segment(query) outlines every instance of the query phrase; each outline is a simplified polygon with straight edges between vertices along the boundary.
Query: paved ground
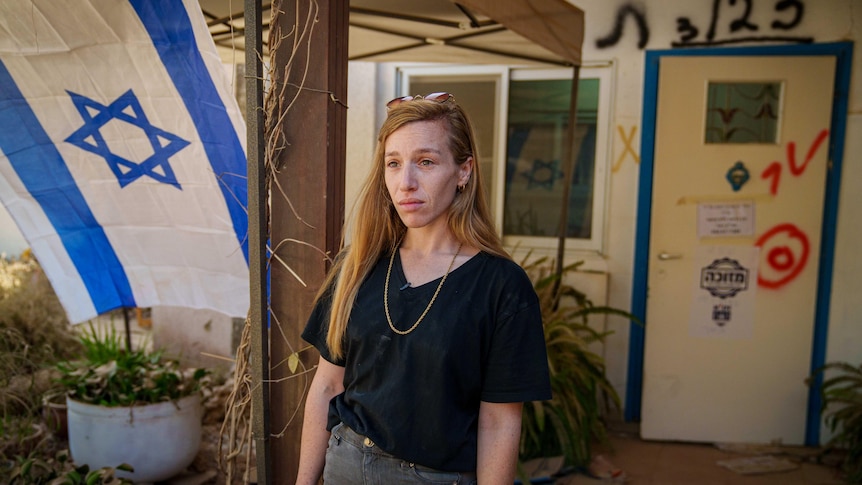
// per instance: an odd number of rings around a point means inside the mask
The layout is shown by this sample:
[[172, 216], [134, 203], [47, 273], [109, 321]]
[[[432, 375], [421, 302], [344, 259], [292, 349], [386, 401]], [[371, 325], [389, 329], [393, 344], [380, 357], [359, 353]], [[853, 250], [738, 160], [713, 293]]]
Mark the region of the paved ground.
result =
[[[638, 438], [635, 427], [630, 426], [628, 431], [613, 431], [611, 435], [612, 450], [603, 454], [616, 467], [623, 471], [627, 477], [625, 483], [637, 485], [832, 485], [844, 483], [837, 476], [834, 468], [812, 462], [819, 450], [805, 447], [783, 447], [719, 446], [703, 444], [643, 441]], [[741, 465], [740, 459], [765, 463], [792, 466], [792, 470], [755, 474], [741, 474], [718, 464], [720, 462]], [[555, 481], [558, 485], [587, 485], [603, 483], [582, 474], [574, 474]]]

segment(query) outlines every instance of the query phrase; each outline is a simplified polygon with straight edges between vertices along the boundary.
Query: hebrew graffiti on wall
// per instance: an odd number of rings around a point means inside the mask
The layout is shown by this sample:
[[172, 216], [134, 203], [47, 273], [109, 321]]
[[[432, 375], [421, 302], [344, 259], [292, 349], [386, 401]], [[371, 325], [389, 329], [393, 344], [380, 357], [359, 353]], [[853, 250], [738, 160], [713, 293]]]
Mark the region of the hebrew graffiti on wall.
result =
[[645, 49], [649, 39], [649, 29], [643, 9], [630, 4], [627, 4], [620, 7], [616, 13], [614, 26], [611, 32], [607, 35], [601, 38], [597, 39], [595, 45], [599, 48], [604, 48], [616, 45], [622, 39], [627, 18], [632, 17], [638, 30], [638, 49]]
[[[808, 235], [792, 223], [784, 223], [775, 226], [763, 234], [755, 244], [761, 248], [762, 260], [758, 282], [759, 286], [772, 289], [778, 289], [793, 281], [800, 274], [807, 264], [810, 248]], [[792, 141], [788, 142], [786, 148], [786, 165], [792, 176], [797, 177], [802, 176], [816, 153], [828, 136], [829, 130], [823, 129], [814, 138], [801, 164], [797, 162], [796, 151], [796, 143]], [[785, 165], [774, 160], [761, 174], [761, 179], [770, 180], [770, 192], [772, 196], [777, 196], [780, 186], [781, 176]]]
[[[700, 28], [688, 17], [677, 17], [677, 30], [680, 35], [680, 40], [671, 44], [674, 47], [684, 47], [716, 45], [749, 42], [781, 42], [812, 43], [814, 38], [796, 36], [780, 35], [774, 31], [790, 31], [798, 26], [804, 16], [804, 3], [800, 0], [779, 0], [774, 2], [773, 14], [771, 18], [756, 19], [752, 17], [752, 8], [755, 0], [713, 0], [711, 15], [704, 38], [700, 39]], [[730, 34], [741, 34], [722, 38], [718, 37], [718, 27], [727, 27]], [[763, 25], [768, 23], [768, 28]]]
[[[793, 176], [797, 177], [803, 174], [816, 152], [828, 136], [829, 132], [827, 129], [823, 129], [815, 138], [809, 148], [805, 158], [801, 165], [798, 165], [796, 159], [796, 144], [793, 140], [787, 143], [787, 166]], [[773, 161], [761, 174], [761, 178], [765, 180], [771, 179], [770, 186], [770, 191], [771, 195], [776, 196], [780, 186], [781, 175], [783, 170], [783, 165], [778, 161]]]
[[[708, 21], [702, 22], [687, 16], [676, 17], [676, 31], [679, 36], [678, 40], [671, 42], [671, 47], [696, 47], [755, 42], [777, 42], [810, 43], [814, 41], [812, 37], [788, 35], [801, 24], [805, 13], [805, 2], [801, 0], [713, 0]], [[642, 50], [647, 46], [650, 36], [650, 28], [646, 13], [646, 5], [641, 6], [629, 3], [620, 6], [615, 14], [614, 24], [609, 33], [597, 38], [595, 42], [596, 47], [601, 49], [615, 46], [621, 41], [628, 26], [633, 25], [637, 30], [637, 47]], [[755, 2], [763, 2], [772, 3], [772, 11], [767, 14], [753, 15]], [[633, 22], [626, 22], [630, 17]]]

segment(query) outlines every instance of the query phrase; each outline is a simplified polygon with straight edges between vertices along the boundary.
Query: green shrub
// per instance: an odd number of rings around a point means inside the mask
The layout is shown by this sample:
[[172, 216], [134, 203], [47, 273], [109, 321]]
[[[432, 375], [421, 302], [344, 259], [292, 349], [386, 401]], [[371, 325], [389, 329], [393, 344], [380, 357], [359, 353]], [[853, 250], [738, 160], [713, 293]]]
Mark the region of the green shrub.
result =
[[524, 403], [519, 459], [524, 461], [536, 457], [564, 456], [566, 464], [574, 466], [585, 466], [590, 462], [592, 444], [607, 442], [605, 417], [609, 412], [620, 409], [620, 398], [606, 376], [603, 358], [589, 349], [592, 343], [603, 341], [612, 332], [598, 332], [589, 326], [589, 316], [600, 314], [620, 315], [630, 320], [636, 318], [627, 312], [605, 306], [595, 306], [586, 295], [563, 281], [565, 275], [578, 270], [583, 263], [579, 262], [564, 268], [561, 275], [548, 274], [547, 258], [541, 258], [531, 263], [522, 265], [534, 280], [534, 287], [540, 299], [553, 396], [551, 400]]
[[[834, 434], [827, 444], [828, 450], [837, 450], [845, 454], [841, 466], [847, 482], [852, 483], [862, 483], [862, 363], [858, 367], [842, 362], [834, 362], [825, 365], [814, 374], [833, 372], [831, 376], [825, 379], [821, 386], [822, 407], [821, 412], [825, 414], [825, 423]], [[809, 385], [813, 379], [809, 378]]]

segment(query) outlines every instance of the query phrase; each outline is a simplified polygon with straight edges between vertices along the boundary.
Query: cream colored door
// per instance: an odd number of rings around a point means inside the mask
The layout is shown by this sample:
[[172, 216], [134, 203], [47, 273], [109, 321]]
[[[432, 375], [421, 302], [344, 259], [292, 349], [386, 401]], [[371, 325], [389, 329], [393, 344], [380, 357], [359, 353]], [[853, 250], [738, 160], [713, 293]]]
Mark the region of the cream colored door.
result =
[[[817, 276], [835, 62], [835, 57], [705, 57], [665, 56], [660, 60], [651, 218], [641, 426], [643, 438], [705, 442], [769, 442], [777, 439], [786, 444], [803, 444], [808, 390], [804, 381], [810, 370]], [[777, 87], [774, 114], [778, 119], [774, 143], [705, 143], [708, 87], [717, 83], [771, 83]], [[726, 122], [737, 115], [770, 115], [764, 111], [746, 114], [729, 107], [719, 114]]]

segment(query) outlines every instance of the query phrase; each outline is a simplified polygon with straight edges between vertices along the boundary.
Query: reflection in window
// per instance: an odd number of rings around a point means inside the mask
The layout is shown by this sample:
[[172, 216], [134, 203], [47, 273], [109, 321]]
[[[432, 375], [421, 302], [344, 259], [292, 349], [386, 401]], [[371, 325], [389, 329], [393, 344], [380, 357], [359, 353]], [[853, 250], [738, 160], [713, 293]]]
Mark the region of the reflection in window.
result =
[[[509, 88], [508, 139], [504, 207], [504, 235], [509, 236], [536, 236], [557, 237], [564, 183], [565, 143], [571, 93], [571, 79], [558, 80], [537, 80], [511, 81]], [[578, 89], [576, 131], [574, 145], [576, 164], [571, 186], [568, 213], [567, 237], [588, 239], [592, 237], [593, 185], [595, 168], [596, 130], [599, 90], [599, 79], [580, 79]]]
[[777, 143], [777, 133], [779, 105], [781, 94], [781, 83], [733, 82], [709, 82], [708, 89], [705, 140], [707, 144]]

